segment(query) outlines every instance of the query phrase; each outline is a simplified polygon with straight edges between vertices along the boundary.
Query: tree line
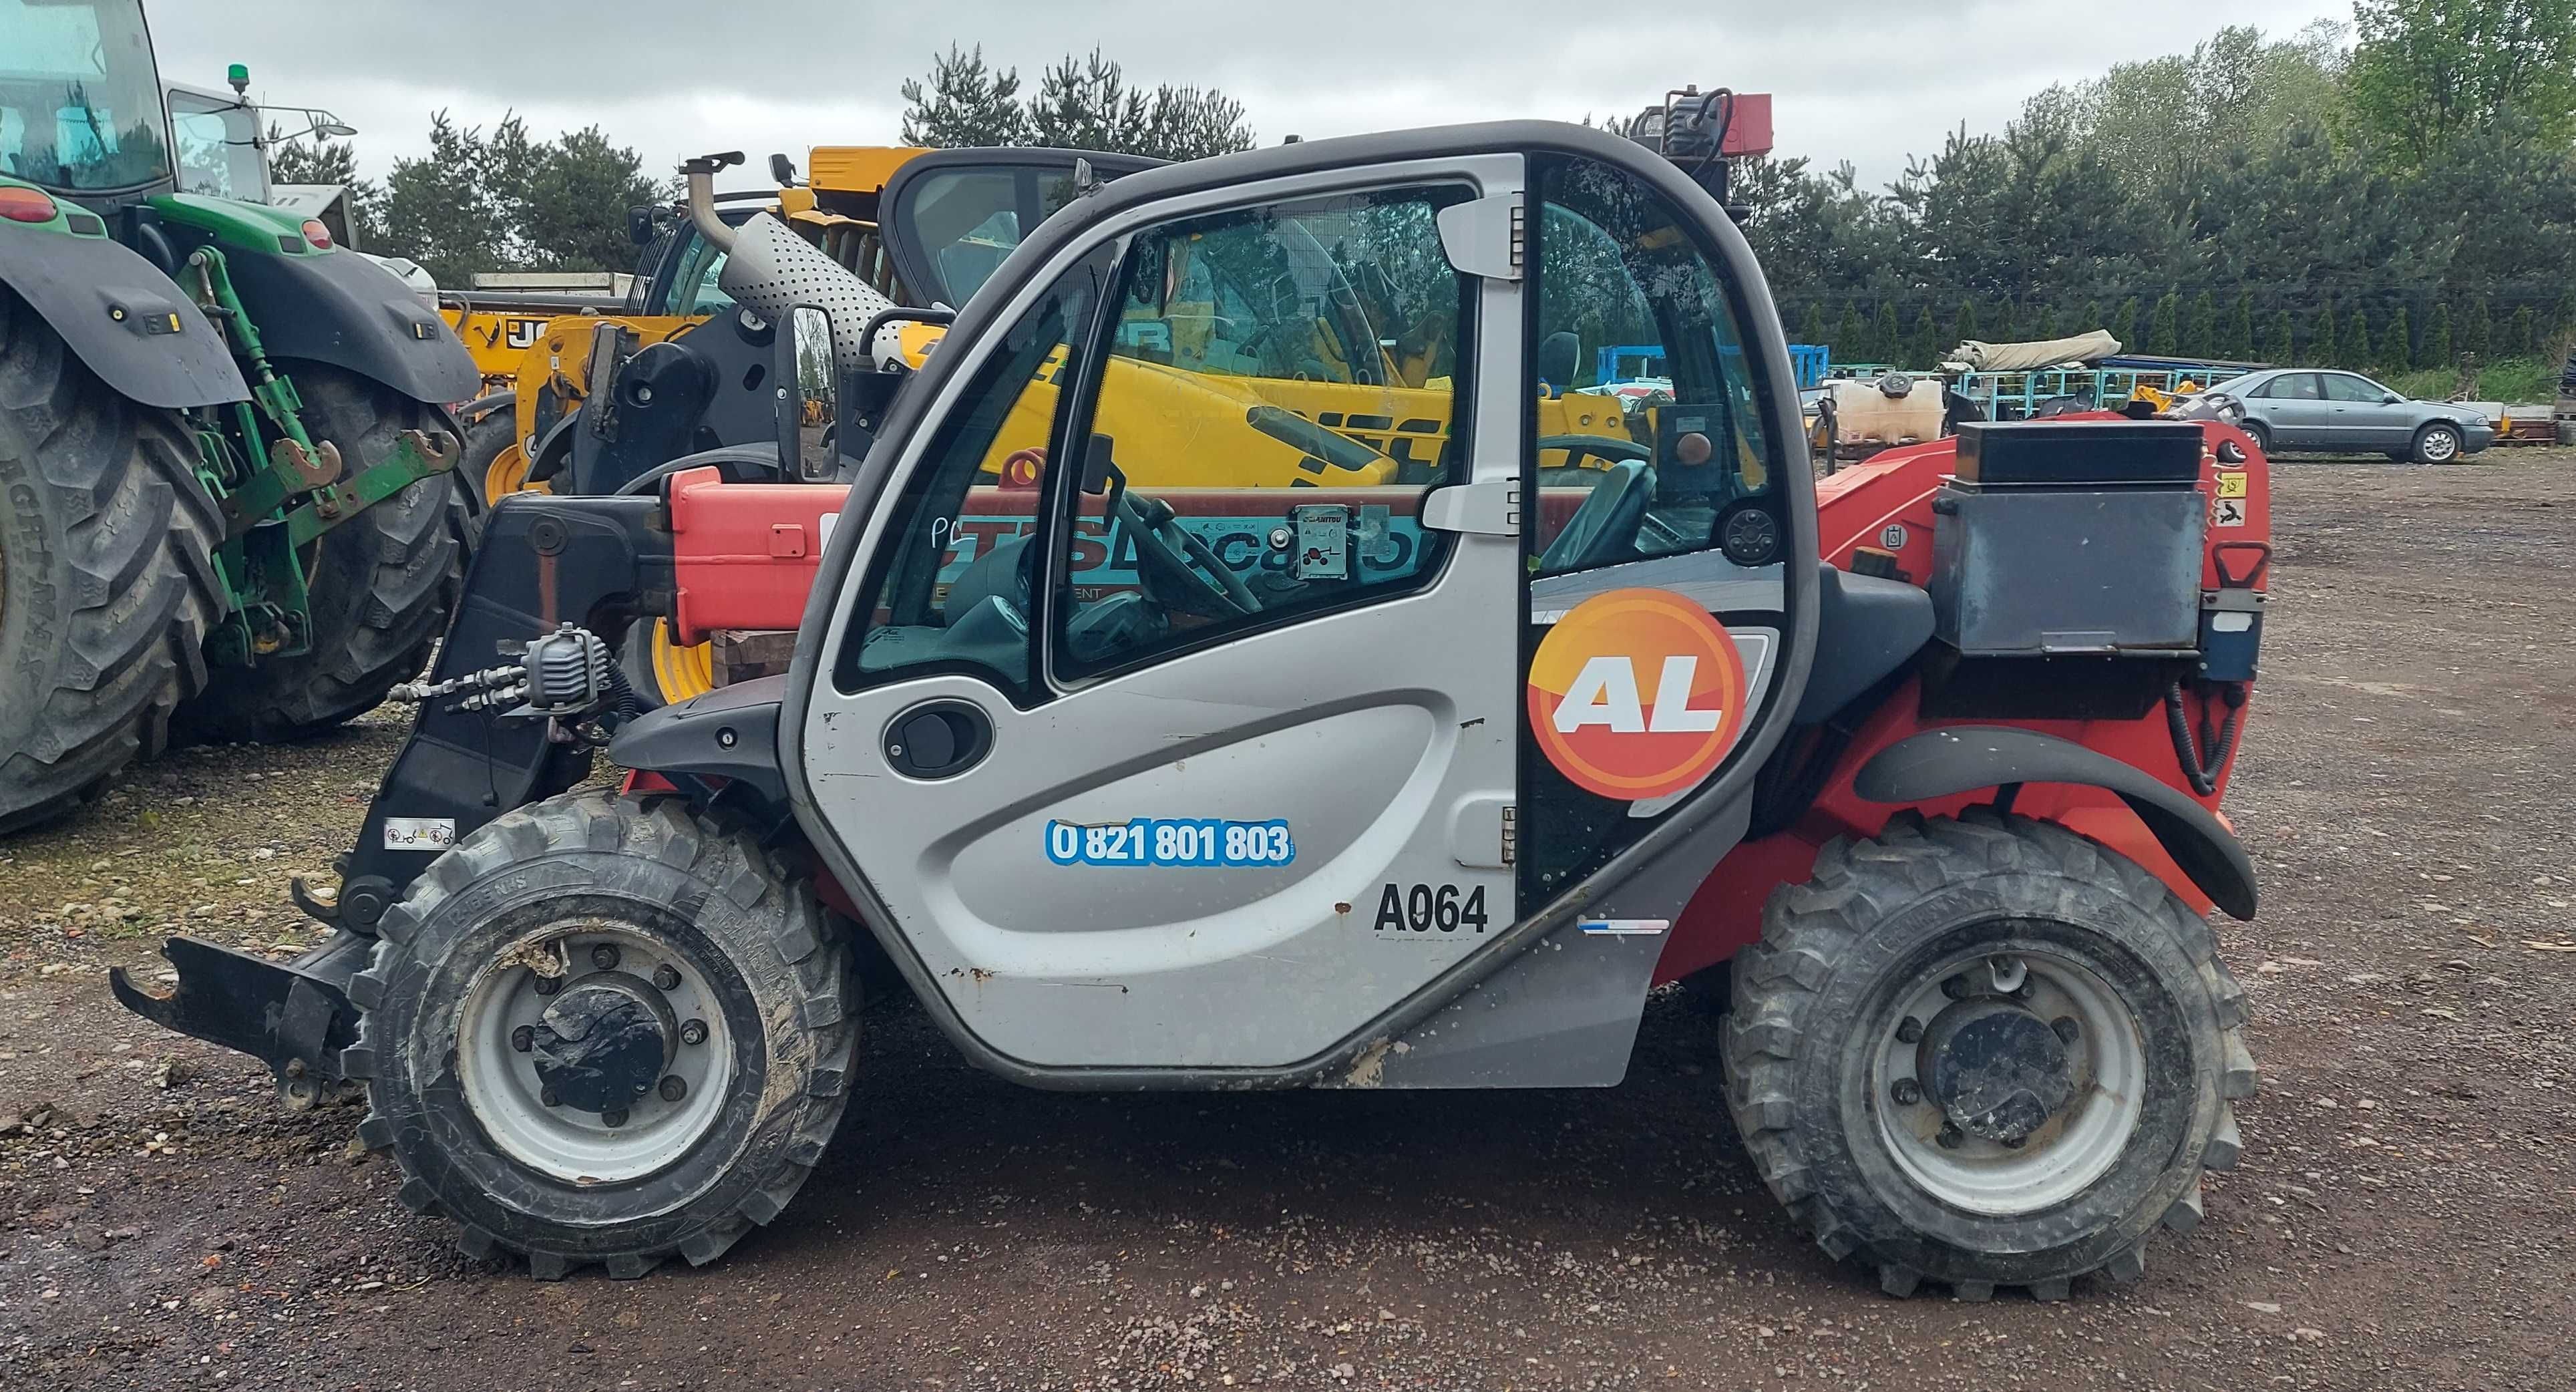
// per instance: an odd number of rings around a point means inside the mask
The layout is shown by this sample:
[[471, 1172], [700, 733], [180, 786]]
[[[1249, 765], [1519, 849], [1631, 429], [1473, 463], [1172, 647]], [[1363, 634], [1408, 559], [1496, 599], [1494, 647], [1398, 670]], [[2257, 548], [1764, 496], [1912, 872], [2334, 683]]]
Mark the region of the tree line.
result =
[[2040, 339], [2105, 327], [2133, 351], [2398, 371], [2546, 354], [2576, 330], [2576, 0], [2364, 0], [2353, 31], [2319, 24], [2283, 40], [2234, 26], [2184, 54], [2116, 66], [2099, 80], [2037, 93], [2001, 135], [1955, 133], [1883, 191], [1862, 189], [1848, 165], [1822, 171], [1801, 158], [1751, 161], [1737, 185], [1754, 214], [1748, 227], [1793, 338], [1829, 344], [1838, 359], [1926, 365], [1962, 339]]

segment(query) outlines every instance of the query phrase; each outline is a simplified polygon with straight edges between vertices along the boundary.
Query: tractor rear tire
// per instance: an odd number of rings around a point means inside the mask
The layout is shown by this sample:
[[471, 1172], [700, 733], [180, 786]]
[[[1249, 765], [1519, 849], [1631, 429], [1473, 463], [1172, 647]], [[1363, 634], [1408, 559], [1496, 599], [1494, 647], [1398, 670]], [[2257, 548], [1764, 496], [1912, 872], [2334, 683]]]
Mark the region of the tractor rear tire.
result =
[[482, 397], [459, 409], [458, 417], [463, 429], [461, 457], [456, 467], [457, 489], [465, 502], [471, 521], [473, 538], [479, 539], [482, 522], [499, 495], [492, 482], [496, 467], [516, 441], [515, 392], [499, 392]]
[[[348, 987], [360, 1014], [358, 1041], [342, 1056], [348, 1076], [366, 1081], [369, 1110], [360, 1139], [400, 1163], [404, 1204], [460, 1223], [462, 1251], [478, 1260], [517, 1252], [538, 1279], [556, 1279], [595, 1262], [617, 1278], [639, 1278], [673, 1255], [702, 1266], [778, 1215], [808, 1177], [839, 1124], [855, 1059], [857, 1020], [844, 992], [851, 961], [841, 920], [822, 912], [812, 888], [748, 835], [729, 832], [667, 795], [646, 800], [595, 791], [561, 796], [504, 814], [440, 856], [380, 923], [372, 962]], [[565, 1041], [596, 1036], [612, 1043], [571, 1059]], [[598, 1014], [594, 1001], [641, 1003]]]
[[0, 834], [65, 816], [127, 764], [162, 751], [175, 706], [204, 685], [202, 638], [223, 609], [211, 552], [224, 527], [213, 500], [194, 475], [195, 445], [174, 413], [121, 398], [88, 370], [54, 330], [5, 287], [0, 287], [0, 521]]
[[[323, 733], [376, 707], [393, 685], [420, 673], [461, 589], [469, 518], [452, 470], [418, 480], [322, 535], [309, 588], [312, 642], [303, 655], [263, 657], [247, 668], [217, 668], [204, 695], [182, 707], [178, 719], [186, 738], [196, 741], [288, 742]], [[336, 445], [351, 476], [391, 456], [404, 430], [446, 436], [451, 457], [457, 449], [453, 426], [443, 410], [336, 367], [301, 361], [290, 366], [313, 436]]]
[[1723, 1052], [1730, 1109], [1763, 1181], [1829, 1255], [1869, 1263], [1887, 1294], [1903, 1297], [1930, 1281], [1967, 1300], [2017, 1285], [2041, 1300], [2065, 1298], [2079, 1276], [2130, 1282], [2144, 1273], [2144, 1246], [2161, 1227], [2186, 1232], [2200, 1221], [2202, 1171], [2233, 1168], [2241, 1146], [2231, 1103], [2256, 1091], [2256, 1070], [2242, 1040], [2243, 996], [2217, 958], [2210, 928], [2141, 866], [2057, 825], [1975, 809], [1958, 820], [1901, 814], [1873, 841], [1827, 843], [1809, 882], [1776, 890], [1766, 908], [1762, 941], [1738, 956]]

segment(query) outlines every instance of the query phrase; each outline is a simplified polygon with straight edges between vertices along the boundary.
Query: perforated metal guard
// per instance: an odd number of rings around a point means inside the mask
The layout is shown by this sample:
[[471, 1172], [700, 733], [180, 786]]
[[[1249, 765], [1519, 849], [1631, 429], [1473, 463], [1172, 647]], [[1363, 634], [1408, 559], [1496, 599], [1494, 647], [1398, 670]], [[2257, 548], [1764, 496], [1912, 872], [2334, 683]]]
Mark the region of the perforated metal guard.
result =
[[877, 334], [876, 350], [859, 340], [869, 322], [896, 304], [769, 214], [760, 212], [743, 224], [719, 277], [720, 287], [739, 304], [774, 322], [782, 322], [797, 306], [819, 306], [831, 316], [836, 364], [845, 372], [883, 364], [888, 354], [900, 354], [897, 325], [889, 324]]

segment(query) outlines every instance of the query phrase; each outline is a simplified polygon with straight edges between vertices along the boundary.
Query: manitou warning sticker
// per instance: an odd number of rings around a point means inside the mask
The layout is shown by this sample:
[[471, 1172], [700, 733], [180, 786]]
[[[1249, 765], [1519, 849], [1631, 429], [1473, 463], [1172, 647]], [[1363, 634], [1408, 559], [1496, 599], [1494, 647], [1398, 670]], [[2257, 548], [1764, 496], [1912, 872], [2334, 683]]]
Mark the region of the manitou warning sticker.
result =
[[1633, 587], [1597, 595], [1581, 603], [1554, 624], [1533, 657], [1527, 685], [1528, 712], [1533, 737], [1552, 765], [1580, 788], [1619, 801], [1645, 801], [1690, 789], [1707, 776], [1731, 748], [1742, 729], [1748, 677], [1729, 631], [1695, 602], [1669, 591]]
[[388, 817], [385, 822], [383, 832], [383, 849], [399, 851], [442, 851], [452, 846], [456, 841], [455, 820], [447, 818]]
[[2246, 525], [2247, 520], [2245, 502], [2239, 498], [2220, 497], [2213, 502], [2211, 514], [2212, 526], [2223, 528], [2240, 528]]
[[2248, 484], [2248, 474], [2241, 471], [2228, 471], [2215, 474], [2217, 498], [2243, 498], [2247, 496]]

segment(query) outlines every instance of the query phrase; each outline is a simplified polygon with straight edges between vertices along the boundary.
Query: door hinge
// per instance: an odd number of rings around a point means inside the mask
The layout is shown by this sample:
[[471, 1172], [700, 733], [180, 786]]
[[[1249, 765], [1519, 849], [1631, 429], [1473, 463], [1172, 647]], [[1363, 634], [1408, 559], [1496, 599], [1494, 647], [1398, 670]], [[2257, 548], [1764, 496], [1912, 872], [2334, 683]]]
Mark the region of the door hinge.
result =
[[1502, 864], [1507, 867], [1516, 865], [1517, 837], [1516, 806], [1507, 804], [1501, 810], [1500, 833], [1500, 854]]
[[1513, 537], [1521, 533], [1521, 482], [1517, 477], [1488, 479], [1479, 482], [1452, 485], [1434, 490], [1425, 497], [1420, 512], [1420, 525], [1425, 529]]

